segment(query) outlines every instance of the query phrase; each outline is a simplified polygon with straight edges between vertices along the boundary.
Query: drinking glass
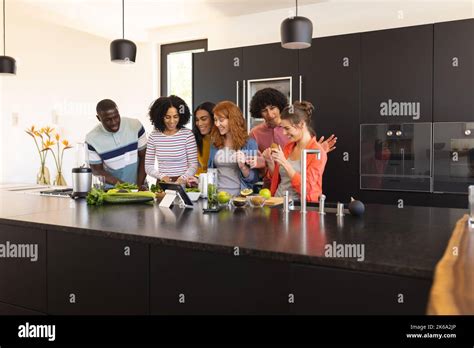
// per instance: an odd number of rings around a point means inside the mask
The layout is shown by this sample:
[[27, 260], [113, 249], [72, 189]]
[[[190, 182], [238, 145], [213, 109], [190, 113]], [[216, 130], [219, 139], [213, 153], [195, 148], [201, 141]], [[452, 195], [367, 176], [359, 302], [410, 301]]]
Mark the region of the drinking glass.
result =
[[99, 190], [104, 190], [105, 188], [105, 176], [99, 175], [94, 175], [92, 178], [92, 187]]
[[218, 207], [217, 192], [217, 169], [211, 168], [207, 170], [207, 191], [208, 205], [208, 209], [217, 209]]

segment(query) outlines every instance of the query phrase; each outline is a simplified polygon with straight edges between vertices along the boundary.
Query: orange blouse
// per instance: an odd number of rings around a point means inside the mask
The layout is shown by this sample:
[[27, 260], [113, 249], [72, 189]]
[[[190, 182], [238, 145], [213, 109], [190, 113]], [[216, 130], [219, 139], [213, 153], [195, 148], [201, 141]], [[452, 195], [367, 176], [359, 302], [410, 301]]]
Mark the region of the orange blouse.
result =
[[[317, 143], [316, 137], [312, 137], [305, 149], [316, 149], [320, 150], [321, 156], [320, 160], [318, 160], [315, 154], [309, 154], [307, 158], [306, 197], [307, 201], [314, 202], [318, 202], [319, 197], [322, 193], [322, 180], [325, 167], [327, 160], [327, 154], [318, 142]], [[273, 196], [275, 194], [280, 183], [279, 164], [275, 162], [275, 167], [272, 175], [270, 175], [271, 179], [271, 187], [270, 189]], [[291, 180], [291, 185], [300, 196], [301, 194], [301, 173], [297, 171]], [[284, 147], [283, 152], [287, 159], [296, 145], [296, 142], [290, 142]]]

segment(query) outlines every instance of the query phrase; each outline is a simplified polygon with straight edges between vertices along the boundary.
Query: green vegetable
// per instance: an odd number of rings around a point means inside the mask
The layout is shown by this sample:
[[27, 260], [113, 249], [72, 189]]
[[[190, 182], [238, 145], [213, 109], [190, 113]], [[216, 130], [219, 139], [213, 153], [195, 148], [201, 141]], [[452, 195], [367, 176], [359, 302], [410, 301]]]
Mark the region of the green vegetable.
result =
[[164, 192], [163, 191], [159, 185], [153, 184], [152, 184], [150, 188], [150, 191], [154, 193], [160, 192]]
[[92, 189], [88, 194], [86, 198], [87, 204], [90, 205], [102, 205], [104, 201], [104, 195], [105, 195], [104, 191], [93, 188]]
[[129, 190], [127, 191], [138, 189], [138, 186], [135, 184], [124, 182], [126, 183], [117, 183], [115, 186], [116, 189], [118, 189]]
[[200, 188], [186, 188], [185, 191], [188, 192], [202, 192], [198, 189]]
[[127, 192], [123, 193], [119, 192], [109, 192], [105, 193], [103, 190], [92, 189], [89, 193], [86, 199], [88, 205], [101, 205], [105, 203], [119, 204], [120, 203], [143, 203], [153, 201], [155, 197], [154, 193], [148, 191], [134, 192]]

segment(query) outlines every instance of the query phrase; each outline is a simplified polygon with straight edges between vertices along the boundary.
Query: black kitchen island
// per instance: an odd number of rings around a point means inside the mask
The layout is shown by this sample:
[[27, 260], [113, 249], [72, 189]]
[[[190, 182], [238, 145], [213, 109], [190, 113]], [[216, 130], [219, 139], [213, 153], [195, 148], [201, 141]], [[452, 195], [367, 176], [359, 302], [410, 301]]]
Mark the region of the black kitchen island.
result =
[[[194, 209], [161, 208], [156, 205], [122, 205], [90, 207], [83, 201], [15, 193], [3, 191], [0, 195], [0, 244], [34, 244], [38, 246], [38, 259], [5, 257], [0, 258], [0, 314], [124, 314], [129, 315], [166, 314], [425, 314], [435, 266], [443, 254], [456, 222], [466, 211], [461, 209], [376, 205], [367, 205], [365, 215], [359, 218], [349, 215], [339, 218], [329, 212], [323, 217], [316, 211], [284, 213], [280, 208], [224, 210], [214, 214], [203, 214], [199, 202]], [[363, 250], [363, 254], [339, 257], [338, 248], [348, 251]]]

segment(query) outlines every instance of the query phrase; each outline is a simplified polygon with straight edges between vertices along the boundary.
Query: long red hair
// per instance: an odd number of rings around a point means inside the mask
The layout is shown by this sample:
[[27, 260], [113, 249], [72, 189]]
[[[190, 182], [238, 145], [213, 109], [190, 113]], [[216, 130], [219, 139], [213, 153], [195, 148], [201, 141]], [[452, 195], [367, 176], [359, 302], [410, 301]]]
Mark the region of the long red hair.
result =
[[[215, 117], [226, 117], [229, 121], [229, 131], [232, 138], [233, 146], [233, 150], [239, 150], [245, 145], [249, 137], [247, 131], [245, 120], [239, 107], [231, 101], [221, 101], [214, 107], [213, 112]], [[211, 132], [211, 136], [214, 146], [220, 149], [224, 147], [225, 136], [222, 136], [216, 126], [214, 126]]]

